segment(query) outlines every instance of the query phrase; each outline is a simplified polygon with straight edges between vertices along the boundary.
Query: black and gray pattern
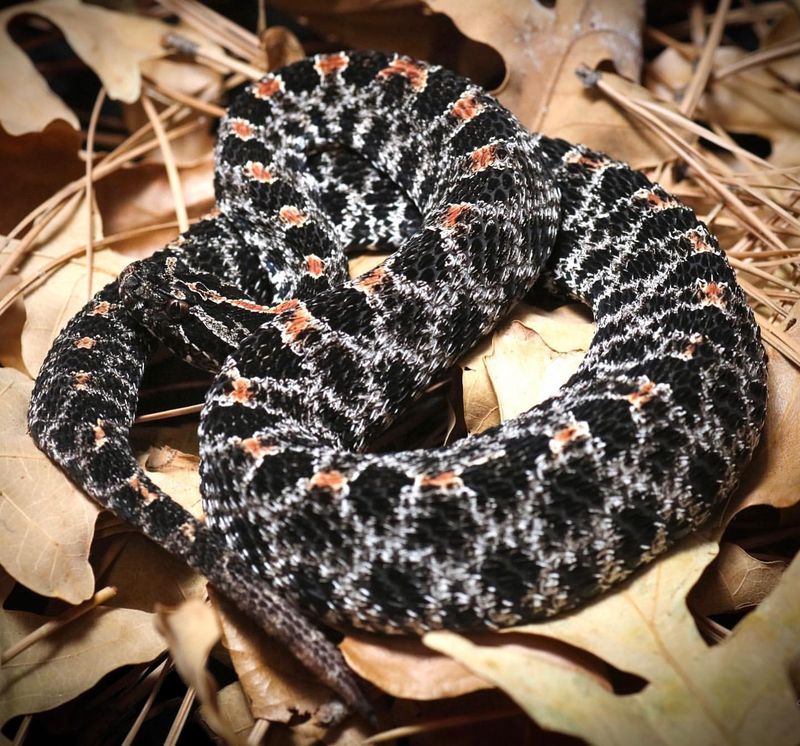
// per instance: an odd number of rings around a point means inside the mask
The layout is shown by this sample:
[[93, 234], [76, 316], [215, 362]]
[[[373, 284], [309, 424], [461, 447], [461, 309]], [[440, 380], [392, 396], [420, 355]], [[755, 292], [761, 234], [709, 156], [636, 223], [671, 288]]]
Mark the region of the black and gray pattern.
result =
[[[765, 411], [765, 362], [757, 325], [719, 245], [693, 212], [629, 167], [585, 148], [528, 132], [489, 95], [449, 71], [398, 56], [359, 52], [314, 57], [272, 74], [237, 98], [222, 123], [217, 154], [217, 211], [163, 252], [132, 267], [92, 303], [61, 333], [36, 383], [29, 422], [38, 444], [94, 496], [191, 563], [283, 640], [351, 704], [366, 709], [334, 650], [305, 620], [306, 615], [337, 625], [392, 632], [506, 627], [565, 611], [612, 587], [699, 525], [732, 490], [758, 439]], [[441, 450], [364, 454], [368, 443], [418, 395], [436, 372], [453, 363], [533, 285], [542, 266], [547, 287], [591, 306], [598, 332], [580, 368], [558, 394], [512, 421]], [[201, 418], [202, 488], [209, 526], [190, 520], [132, 464], [126, 439], [148, 343], [136, 325], [144, 324], [187, 360], [219, 371]], [[403, 243], [382, 266], [346, 282], [345, 248], [384, 247]]]

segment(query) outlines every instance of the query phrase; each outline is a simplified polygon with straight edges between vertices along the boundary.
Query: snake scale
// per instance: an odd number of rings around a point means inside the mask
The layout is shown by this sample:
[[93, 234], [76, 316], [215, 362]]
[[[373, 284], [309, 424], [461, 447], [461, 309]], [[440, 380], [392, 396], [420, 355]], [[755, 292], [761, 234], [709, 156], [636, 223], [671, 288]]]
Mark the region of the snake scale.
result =
[[[757, 441], [766, 408], [765, 359], [755, 319], [716, 240], [691, 210], [628, 166], [587, 148], [529, 132], [491, 96], [453, 72], [397, 55], [345, 51], [306, 59], [269, 75], [237, 96], [221, 123], [216, 166], [217, 209], [160, 253], [133, 265], [95, 297], [61, 332], [39, 374], [30, 408], [30, 429], [38, 445], [93, 497], [192, 565], [332, 686], [349, 705], [368, 713], [369, 707], [330, 640], [311, 621], [395, 633], [506, 627], [564, 612], [613, 587], [699, 525], [732, 490]], [[598, 328], [581, 367], [557, 394], [514, 420], [441, 449], [372, 454], [364, 449], [431, 381], [495, 325], [538, 279], [547, 289], [589, 305]], [[127, 440], [144, 363], [154, 343], [146, 327], [182, 357], [219, 372], [206, 398], [200, 426], [202, 492], [208, 522], [196, 521], [152, 484], [134, 460]], [[348, 281], [344, 245], [399, 244], [399, 249], [374, 270]]]

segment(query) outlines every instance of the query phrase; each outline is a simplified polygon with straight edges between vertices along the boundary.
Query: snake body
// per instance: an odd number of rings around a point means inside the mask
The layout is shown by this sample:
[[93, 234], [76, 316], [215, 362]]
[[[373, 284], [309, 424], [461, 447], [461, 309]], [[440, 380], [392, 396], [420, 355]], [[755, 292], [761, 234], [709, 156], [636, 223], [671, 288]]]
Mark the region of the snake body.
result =
[[[38, 444], [94, 496], [187, 560], [290, 646], [352, 704], [361, 705], [328, 644], [304, 619], [389, 632], [506, 627], [565, 611], [616, 585], [706, 520], [733, 488], [758, 439], [766, 408], [765, 359], [754, 317], [716, 240], [692, 211], [628, 166], [580, 146], [529, 133], [512, 115], [474, 84], [444, 69], [396, 55], [354, 52], [312, 57], [268, 76], [236, 98], [221, 124], [216, 173], [218, 212], [151, 259], [136, 264], [85, 308], [61, 334], [41, 371], [32, 399], [30, 425]], [[581, 367], [556, 395], [514, 420], [440, 450], [364, 454], [366, 445], [419, 394], [435, 373], [454, 362], [533, 285], [540, 273], [547, 288], [590, 305], [598, 328]], [[148, 346], [142, 327], [148, 327], [183, 356], [218, 371], [200, 419], [202, 492], [209, 525], [193, 521], [147, 480], [130, 457], [127, 434]], [[342, 242], [405, 237], [398, 251], [376, 269], [348, 282]], [[394, 206], [344, 196], [350, 172], [371, 183]], [[114, 339], [111, 351], [82, 340]]]

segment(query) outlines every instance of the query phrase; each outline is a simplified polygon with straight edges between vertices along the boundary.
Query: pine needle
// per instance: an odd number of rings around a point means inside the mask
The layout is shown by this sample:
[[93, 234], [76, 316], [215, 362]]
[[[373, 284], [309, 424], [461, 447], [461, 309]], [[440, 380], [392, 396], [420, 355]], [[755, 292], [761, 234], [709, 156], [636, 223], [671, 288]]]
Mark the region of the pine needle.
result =
[[43, 624], [0, 654], [0, 665], [4, 665], [21, 653], [36, 643], [50, 636], [71, 622], [114, 597], [117, 593], [117, 588], [109, 586], [100, 590], [90, 599], [66, 611], [58, 617]]
[[165, 131], [152, 102], [147, 95], [143, 95], [140, 100], [152, 127], [164, 160], [164, 164], [173, 198], [175, 212], [180, 232], [183, 233], [187, 231], [189, 226], [186, 206], [179, 174], [173, 151], [167, 138]]

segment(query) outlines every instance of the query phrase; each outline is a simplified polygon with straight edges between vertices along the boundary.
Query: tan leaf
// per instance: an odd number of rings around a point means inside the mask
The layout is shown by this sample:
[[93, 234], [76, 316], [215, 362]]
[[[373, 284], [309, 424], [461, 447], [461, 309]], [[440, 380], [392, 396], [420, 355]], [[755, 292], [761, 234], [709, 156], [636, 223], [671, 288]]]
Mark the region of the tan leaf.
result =
[[152, 447], [138, 459], [148, 476], [167, 494], [192, 514], [196, 519], [204, 515], [200, 492], [199, 457], [178, 451], [168, 446]]
[[[217, 700], [221, 711], [229, 723], [232, 730], [240, 737], [246, 737], [255, 724], [254, 720], [250, 712], [248, 700], [239, 682], [235, 681], [221, 689], [218, 693]], [[201, 716], [205, 717], [205, 711], [201, 707]]]
[[378, 252], [359, 254], [349, 260], [349, 274], [352, 279], [369, 271], [379, 265], [386, 259], [387, 254]]
[[229, 744], [244, 743], [236, 735], [221, 711], [217, 699], [217, 684], [206, 669], [209, 654], [220, 638], [221, 631], [217, 617], [210, 605], [195, 597], [186, 601], [176, 608], [169, 609], [162, 607], [157, 609], [155, 625], [166, 640], [177, 669], [186, 684], [194, 688], [204, 709], [204, 716], [213, 730]]
[[[141, 73], [157, 86], [163, 87], [165, 97], [171, 100], [171, 91], [212, 102], [217, 101], [223, 93], [222, 86], [222, 75], [219, 71], [187, 61], [158, 58], [143, 61], [140, 65]], [[178, 167], [193, 167], [205, 162], [210, 162], [216, 138], [213, 127], [201, 127], [169, 143]], [[140, 102], [124, 106], [123, 111], [127, 130], [133, 132], [149, 122]], [[143, 161], [163, 164], [163, 155], [160, 148], [146, 155]], [[165, 103], [160, 108], [167, 108]], [[155, 101], [159, 100], [156, 93]]]
[[306, 54], [299, 39], [291, 30], [283, 26], [272, 26], [264, 30], [261, 36], [261, 42], [266, 53], [269, 70], [273, 70], [298, 61], [304, 58]]
[[[778, 167], [795, 167], [800, 159], [800, 145], [797, 134], [797, 123], [800, 119], [800, 101], [792, 94], [793, 88], [776, 85], [774, 79], [767, 70], [750, 70], [714, 85], [701, 101], [704, 116], [729, 132], [758, 134], [770, 141], [772, 148], [768, 160]], [[731, 54], [724, 48], [719, 50], [718, 59], [725, 63], [737, 60], [741, 55], [738, 51]]]
[[727, 518], [749, 506], [763, 504], [784, 508], [797, 504], [800, 499], [800, 460], [797, 456], [800, 451], [800, 370], [772, 348], [767, 348], [769, 360], [768, 369], [768, 402], [766, 423], [754, 458], [744, 474], [741, 487], [728, 507]]
[[0, 123], [9, 135], [19, 135], [44, 129], [49, 123], [58, 120], [62, 120], [76, 130], [80, 129], [77, 117], [52, 90], [45, 79], [39, 74], [30, 58], [18, 47], [7, 32], [7, 25], [12, 18], [22, 12], [30, 12], [30, 8], [34, 3], [18, 5], [0, 12], [0, 48], [2, 52], [2, 73], [0, 73]]
[[[132, 528], [129, 532], [115, 535], [107, 541], [108, 547], [94, 565], [99, 569], [109, 563], [97, 582], [118, 588], [118, 595], [108, 604], [115, 607], [134, 608], [150, 612], [154, 611], [157, 605], [175, 606], [190, 598], [200, 598], [205, 596], [206, 580], [186, 565], [184, 561], [171, 555]], [[155, 577], [159, 582], [152, 582]]]
[[[10, 284], [3, 283], [9, 291], [19, 283], [37, 276], [38, 272], [55, 259], [66, 256], [72, 251], [85, 245], [87, 240], [87, 215], [83, 192], [73, 196], [49, 222], [34, 241], [20, 272], [12, 276], [15, 280]], [[24, 334], [29, 322], [29, 304], [24, 302], [21, 311], [23, 317], [21, 331], [8, 320], [3, 321], [3, 333], [16, 336], [10, 343], [9, 350], [4, 350], [3, 359], [23, 372], [35, 375], [60, 326], [47, 337], [46, 348], [35, 349], [43, 344], [40, 333], [34, 330], [30, 336]], [[26, 301], [31, 298], [47, 303], [48, 297], [50, 306], [57, 305], [58, 297], [48, 292], [48, 281], [59, 274], [58, 270], [53, 275], [47, 276], [24, 295]], [[0, 254], [0, 260], [4, 261], [19, 245], [19, 240], [6, 241]], [[93, 213], [93, 236], [100, 238], [102, 227], [96, 209]], [[81, 264], [82, 259], [72, 259], [62, 266], [62, 271], [72, 263]], [[33, 306], [34, 319], [43, 322], [37, 315], [39, 308], [34, 301]], [[84, 302], [87, 297], [84, 285]], [[30, 353], [31, 344], [35, 352]], [[66, 323], [68, 316], [60, 324]]]
[[160, 39], [171, 27], [159, 21], [122, 13], [72, 0], [39, 0], [19, 4], [0, 12], [0, 27], [3, 31], [0, 41], [2, 47], [3, 63], [0, 81], [0, 121], [8, 133], [15, 135], [41, 130], [54, 119], [63, 119], [76, 129], [80, 126], [74, 113], [54, 94], [28, 58], [14, 43], [5, 30], [10, 19], [22, 13], [33, 13], [47, 18], [63, 32], [67, 42], [75, 52], [98, 76], [112, 98], [127, 102], [135, 101], [140, 95], [139, 63], [148, 58], [161, 56], [165, 53]]
[[[165, 649], [164, 641], [154, 628], [152, 614], [136, 610], [99, 607], [70, 623], [49, 637], [37, 643], [0, 667], [0, 724], [15, 716], [52, 709], [86, 691], [109, 672], [121, 666], [153, 660]], [[0, 647], [4, 650], [49, 620], [48, 618], [25, 612], [0, 611]]]
[[505, 59], [507, 75], [498, 92], [498, 99], [519, 117], [528, 128], [572, 141], [584, 143], [640, 167], [661, 162], [665, 153], [661, 144], [640, 128], [634, 127], [628, 118], [606, 100], [587, 91], [575, 72], [582, 64], [594, 68], [605, 60], [612, 60], [621, 75], [638, 81], [641, 64], [641, 35], [643, 4], [637, 0], [580, 0], [558, 1], [553, 8], [534, 0], [508, 0], [495, 12], [487, 12], [481, 0], [426, 0], [433, 10], [447, 14], [467, 36], [494, 47]]
[[696, 613], [708, 615], [734, 612], [757, 605], [762, 602], [779, 582], [785, 571], [788, 563], [783, 560], [764, 561], [752, 556], [739, 546], [728, 542], [722, 542], [718, 556], [707, 569], [691, 592], [692, 607]]
[[520, 315], [496, 333], [492, 353], [485, 360], [487, 371], [497, 395], [501, 418], [505, 420], [521, 414], [554, 394], [578, 368], [594, 332], [594, 326], [583, 317], [576, 315], [575, 306], [563, 306], [548, 315], [535, 309], [520, 308]]
[[220, 620], [223, 635], [222, 641], [229, 653], [240, 682], [251, 703], [251, 712], [255, 718], [288, 723], [294, 713], [309, 715], [315, 720], [326, 722], [331, 712], [337, 706], [330, 690], [323, 686], [284, 648], [270, 639], [248, 618], [210, 587], [209, 593]]
[[[458, 697], [477, 691], [493, 688], [487, 679], [477, 676], [452, 659], [433, 653], [419, 638], [386, 636], [359, 632], [347, 634], [340, 647], [348, 663], [358, 674], [394, 697], [422, 701]], [[567, 669], [574, 668], [592, 675], [604, 688], [611, 689], [607, 677], [608, 667], [604, 662], [578, 649], [552, 638], [527, 634], [489, 633], [470, 633], [467, 638], [478, 644], [513, 648], [524, 656], [542, 657]]]
[[392, 637], [361, 632], [350, 632], [339, 646], [349, 666], [358, 674], [394, 697], [422, 700], [455, 697], [492, 686], [457, 662], [444, 656], [431, 653], [417, 637]]
[[485, 340], [477, 345], [465, 360], [461, 360], [465, 424], [469, 433], [478, 433], [500, 424], [501, 420], [498, 398], [491, 381], [486, 364], [486, 356], [491, 350], [491, 340]]
[[280, 723], [270, 724], [270, 735], [275, 734], [274, 740], [270, 739], [268, 743], [274, 743], [283, 746], [318, 746], [323, 743], [327, 746], [364, 746], [366, 738], [369, 734], [369, 730], [357, 720], [348, 721], [343, 725], [332, 731], [320, 725], [313, 718], [291, 725], [285, 725]]
[[579, 305], [560, 306], [549, 314], [520, 302], [515, 308], [512, 316], [501, 324], [489, 339], [485, 340], [460, 361], [463, 371], [465, 419], [470, 432], [479, 432], [526, 411], [555, 393], [577, 369], [594, 333], [594, 326]]
[[88, 558], [98, 506], [74, 487], [58, 468], [49, 461], [35, 446], [27, 433], [27, 410], [32, 388], [31, 380], [12, 369], [0, 369], [0, 440], [2, 447], [0, 454], [0, 565], [19, 582], [41, 595], [60, 598], [75, 605], [93, 594], [94, 578]]
[[800, 596], [795, 592], [800, 576], [800, 559], [793, 563], [773, 593], [738, 625], [728, 640], [712, 648], [704, 644], [684, 600], [687, 592], [715, 552], [715, 543], [698, 535], [618, 591], [565, 618], [517, 629], [552, 636], [590, 651], [618, 667], [650, 681], [641, 692], [620, 696], [607, 691], [579, 669], [569, 670], [550, 662], [522, 657], [508, 648], [478, 646], [453, 633], [429, 633], [423, 640], [435, 650], [449, 654], [503, 689], [544, 728], [581, 737], [595, 745], [639, 743], [688, 743], [699, 746], [764, 743], [780, 746], [794, 744], [800, 727], [800, 715], [788, 677], [788, 669], [800, 646]]
[[[767, 49], [791, 42], [796, 41], [800, 32], [800, 18], [793, 8], [786, 6], [784, 15], [771, 25], [764, 39], [762, 49]], [[797, 55], [774, 61], [769, 64], [769, 70], [796, 86], [800, 84], [800, 67], [797, 63]]]
[[595, 332], [595, 326], [592, 321], [590, 312], [586, 306], [572, 303], [561, 306], [546, 312], [536, 307], [519, 303], [519, 313], [514, 315], [519, 323], [540, 335], [545, 344], [554, 351], [559, 353], [584, 352], [588, 349]]
[[[27, 373], [22, 357], [21, 342], [21, 336], [26, 317], [24, 303], [21, 296], [17, 296], [15, 300], [0, 317], [0, 366], [16, 369], [22, 373]], [[18, 277], [12, 276], [6, 276], [0, 280], [0, 298], [4, 298], [18, 287], [20, 281]], [[11, 241], [8, 246], [12, 249], [17, 245], [17, 241]]]

